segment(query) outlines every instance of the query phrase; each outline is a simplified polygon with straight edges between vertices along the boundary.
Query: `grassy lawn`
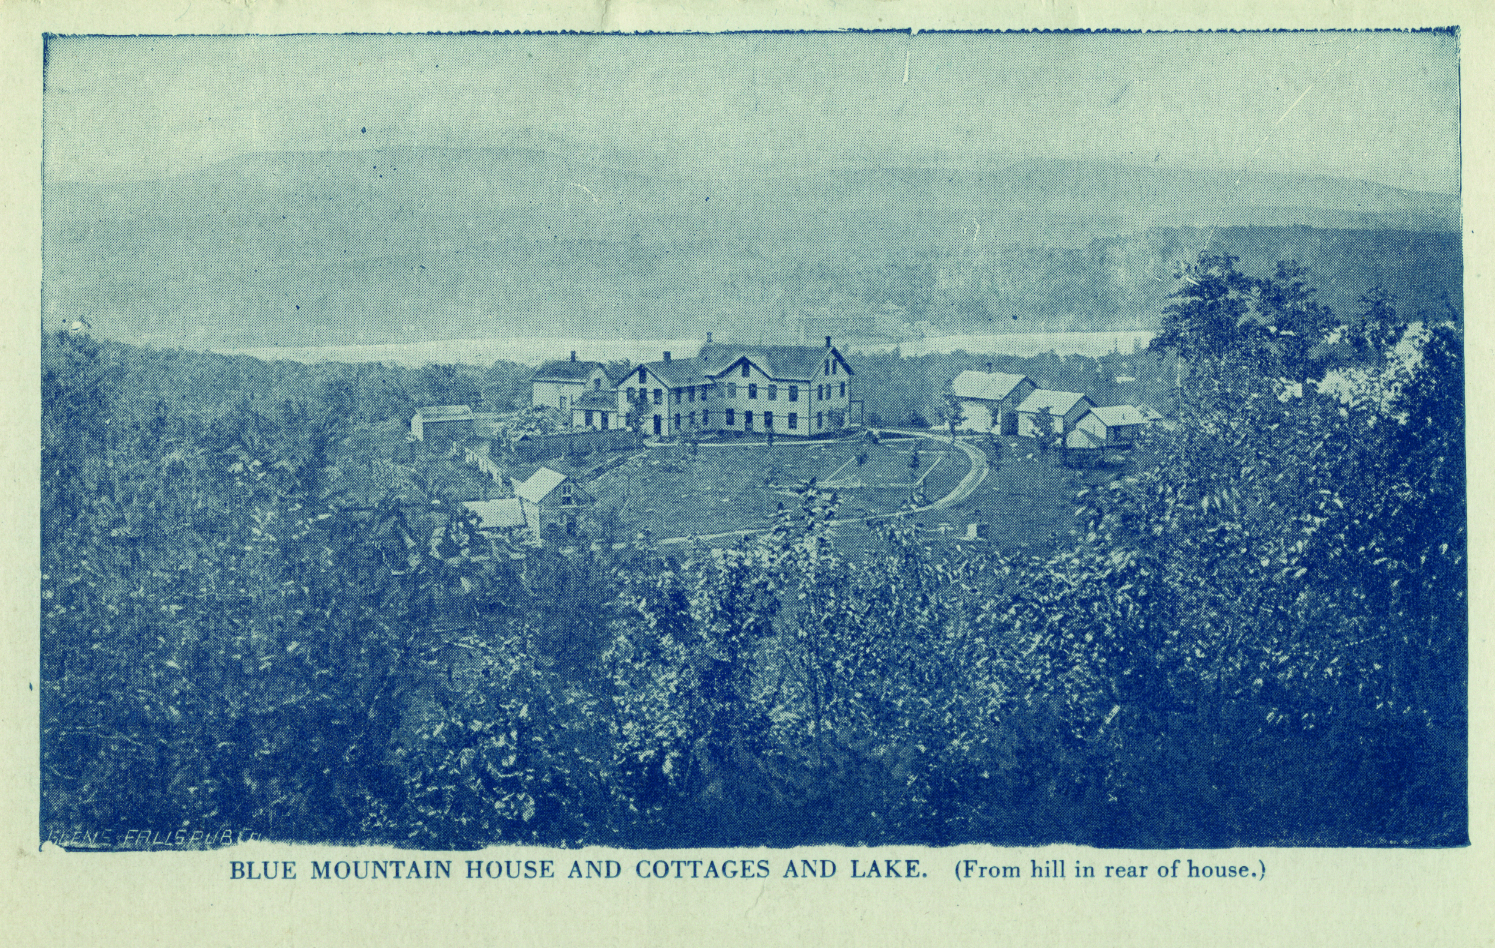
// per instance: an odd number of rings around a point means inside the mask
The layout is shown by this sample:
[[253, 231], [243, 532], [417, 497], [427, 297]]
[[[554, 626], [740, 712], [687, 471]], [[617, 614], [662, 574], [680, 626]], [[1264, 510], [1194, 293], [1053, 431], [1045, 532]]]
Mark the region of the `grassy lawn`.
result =
[[[778, 509], [797, 504], [797, 493], [813, 476], [820, 486], [836, 490], [841, 498], [840, 517], [872, 516], [907, 508], [915, 495], [934, 501], [949, 492], [969, 470], [969, 461], [960, 450], [921, 439], [902, 439], [877, 445], [848, 442], [776, 442], [730, 441], [700, 445], [694, 454], [684, 444], [654, 448], [595, 479], [588, 487], [602, 508], [615, 509], [624, 520], [659, 537], [705, 535], [767, 527]], [[920, 459], [917, 468], [909, 464], [916, 450]], [[857, 464], [857, 454], [866, 451], [865, 463]]]
[[[732, 441], [700, 445], [693, 455], [686, 445], [659, 446], [604, 473], [589, 485], [601, 508], [616, 510], [624, 521], [657, 537], [706, 536], [767, 527], [780, 506], [794, 507], [797, 490], [813, 476], [819, 486], [837, 490], [841, 503], [837, 518], [877, 517], [940, 499], [952, 491], [971, 468], [965, 454], [938, 439], [886, 437], [880, 445], [851, 442], [778, 442], [770, 447], [760, 441]], [[984, 483], [970, 498], [952, 507], [913, 515], [909, 519], [936, 539], [957, 544], [971, 522], [989, 523], [987, 546], [1007, 552], [1045, 553], [1074, 529], [1075, 494], [1086, 486], [1105, 482], [1130, 468], [1133, 460], [1116, 454], [1106, 467], [1074, 470], [1061, 464], [1058, 451], [1038, 455], [1030, 440], [1007, 438]], [[846, 522], [837, 529], [848, 552], [869, 540], [869, 527]], [[855, 462], [862, 450], [868, 455], [862, 465]], [[909, 462], [917, 451], [918, 467]], [[715, 542], [734, 543], [733, 536]]]
[[1019, 552], [1044, 553], [1053, 550], [1055, 538], [1067, 537], [1075, 527], [1076, 494], [1087, 486], [1104, 483], [1130, 470], [1135, 460], [1125, 453], [1113, 453], [1102, 467], [1074, 469], [1063, 465], [1057, 449], [1041, 455], [1028, 439], [1004, 438], [998, 455], [987, 452], [991, 465], [987, 479], [969, 499], [952, 507], [919, 515], [915, 520], [922, 526], [936, 529], [941, 522], [951, 524], [952, 536], [963, 533], [970, 522], [987, 522], [990, 547], [1009, 553]]

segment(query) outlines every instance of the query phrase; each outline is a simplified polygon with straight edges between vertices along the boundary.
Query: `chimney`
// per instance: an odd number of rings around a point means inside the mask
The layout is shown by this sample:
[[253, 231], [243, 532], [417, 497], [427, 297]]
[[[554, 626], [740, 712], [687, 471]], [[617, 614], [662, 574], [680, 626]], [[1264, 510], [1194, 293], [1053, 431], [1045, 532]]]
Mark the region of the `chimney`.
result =
[[577, 354], [575, 350], [571, 350], [570, 355], [570, 361], [573, 362], [577, 361]]
[[986, 372], [990, 375], [993, 371], [993, 362], [986, 362]]
[[663, 362], [671, 362], [671, 351], [663, 351]]
[[709, 346], [713, 341], [713, 336], [712, 331], [706, 331], [706, 342]]
[[825, 338], [825, 346], [827, 349], [832, 348], [832, 338], [829, 334]]

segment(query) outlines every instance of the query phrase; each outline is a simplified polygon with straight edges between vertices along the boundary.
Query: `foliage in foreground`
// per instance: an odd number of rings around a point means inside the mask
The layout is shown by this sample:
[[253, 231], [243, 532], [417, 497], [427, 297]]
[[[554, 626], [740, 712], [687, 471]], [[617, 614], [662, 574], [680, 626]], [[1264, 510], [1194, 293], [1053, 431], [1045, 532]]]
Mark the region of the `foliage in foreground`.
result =
[[[494, 842], [655, 846], [1074, 841], [1108, 846], [1453, 845], [1466, 842], [1466, 578], [1461, 347], [1454, 329], [1437, 325], [1393, 348], [1403, 330], [1348, 352], [1304, 345], [1273, 313], [1295, 313], [1324, 332], [1328, 318], [1296, 297], [1238, 279], [1228, 259], [1201, 261], [1219, 280], [1179, 294], [1171, 314], [1193, 346], [1173, 428], [1153, 433], [1154, 466], [1078, 497], [1079, 539], [1045, 558], [934, 551], [909, 529], [891, 528], [872, 552], [849, 559], [834, 542], [835, 496], [809, 489], [771, 532], [728, 549], [659, 550], [645, 542], [520, 549], [484, 536], [398, 446], [383, 456], [334, 412], [136, 417], [117, 406], [126, 373], [89, 339], [48, 339], [43, 378], [42, 822], [93, 826], [246, 825], [274, 838], [468, 848]], [[1210, 349], [1209, 318], [1232, 335], [1232, 346]], [[1389, 302], [1371, 299], [1359, 326], [1387, 316]]]

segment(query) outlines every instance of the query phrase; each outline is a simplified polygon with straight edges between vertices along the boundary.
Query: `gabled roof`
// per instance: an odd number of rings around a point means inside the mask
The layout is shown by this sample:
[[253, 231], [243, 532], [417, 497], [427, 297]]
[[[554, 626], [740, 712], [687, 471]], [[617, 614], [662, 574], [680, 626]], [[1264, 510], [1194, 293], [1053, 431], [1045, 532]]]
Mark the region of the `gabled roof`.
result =
[[956, 397], [998, 401], [1004, 399], [1023, 381], [1032, 382], [1025, 375], [967, 370], [960, 373], [952, 382], [952, 392]]
[[820, 376], [823, 363], [828, 356], [835, 358], [846, 375], [856, 374], [835, 347], [795, 346], [733, 346], [721, 344], [707, 344], [696, 359], [712, 377], [718, 377], [739, 363], [745, 357], [772, 379], [790, 381], [807, 381]]
[[576, 398], [572, 404], [573, 409], [596, 409], [617, 411], [618, 403], [616, 390], [608, 389], [606, 390], [588, 390]]
[[[661, 381], [669, 388], [677, 388], [705, 384], [713, 381], [706, 374], [698, 359], [673, 359], [643, 363], [642, 367]], [[632, 378], [636, 380], [640, 366], [634, 366]]]
[[503, 529], [524, 526], [524, 520], [519, 497], [494, 500], [465, 502], [464, 506], [476, 514], [480, 522], [480, 529]]
[[532, 381], [549, 381], [572, 382], [584, 381], [596, 370], [605, 368], [601, 362], [582, 360], [557, 360], [544, 363], [537, 369], [532, 377]]
[[566, 479], [566, 475], [546, 467], [542, 467], [523, 483], [514, 478], [514, 488], [517, 495], [522, 499], [538, 504]]
[[1118, 405], [1092, 408], [1089, 413], [1095, 415], [1107, 427], [1145, 424], [1151, 420], [1138, 409], [1129, 405]]
[[438, 421], [473, 420], [474, 416], [470, 407], [466, 405], [450, 405], [446, 406], [430, 406], [419, 408], [418, 413], [424, 423]]
[[1046, 409], [1051, 413], [1057, 415], [1067, 414], [1079, 401], [1084, 400], [1088, 403], [1088, 398], [1082, 393], [1065, 392], [1041, 389], [1036, 389], [1020, 404], [1016, 410], [1023, 413], [1037, 413]]

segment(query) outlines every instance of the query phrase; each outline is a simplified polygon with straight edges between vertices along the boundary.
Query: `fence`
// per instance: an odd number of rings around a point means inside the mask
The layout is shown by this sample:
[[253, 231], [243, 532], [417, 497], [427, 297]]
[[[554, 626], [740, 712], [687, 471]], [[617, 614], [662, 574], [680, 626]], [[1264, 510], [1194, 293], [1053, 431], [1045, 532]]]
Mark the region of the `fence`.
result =
[[548, 435], [527, 435], [510, 443], [509, 448], [517, 460], [526, 463], [561, 457], [574, 457], [597, 452], [613, 452], [630, 450], [638, 447], [642, 441], [640, 434], [624, 429], [609, 431], [586, 430], [571, 432], [560, 432]]

